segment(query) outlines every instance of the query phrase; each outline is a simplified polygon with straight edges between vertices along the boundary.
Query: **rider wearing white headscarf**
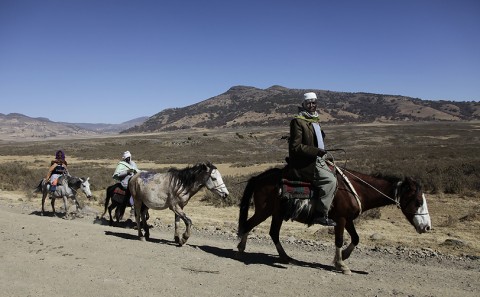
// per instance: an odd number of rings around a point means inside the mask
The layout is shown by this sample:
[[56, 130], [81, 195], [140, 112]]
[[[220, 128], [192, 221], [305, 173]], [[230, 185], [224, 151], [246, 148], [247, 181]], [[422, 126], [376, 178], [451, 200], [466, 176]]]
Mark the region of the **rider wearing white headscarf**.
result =
[[289, 154], [289, 176], [294, 180], [299, 180], [311, 182], [314, 188], [314, 195], [313, 199], [320, 216], [314, 218], [313, 223], [318, 223], [329, 226], [334, 226], [335, 222], [327, 217], [336, 189], [337, 184], [336, 177], [327, 165], [323, 131], [321, 130], [319, 116], [317, 110], [317, 95], [313, 92], [309, 92], [304, 94], [301, 107], [298, 114], [290, 123]]
[[119, 181], [124, 189], [127, 189], [129, 180], [133, 175], [139, 171], [135, 162], [133, 160], [132, 162], [131, 154], [128, 150], [123, 153], [122, 159], [118, 164], [112, 177], [116, 180]]

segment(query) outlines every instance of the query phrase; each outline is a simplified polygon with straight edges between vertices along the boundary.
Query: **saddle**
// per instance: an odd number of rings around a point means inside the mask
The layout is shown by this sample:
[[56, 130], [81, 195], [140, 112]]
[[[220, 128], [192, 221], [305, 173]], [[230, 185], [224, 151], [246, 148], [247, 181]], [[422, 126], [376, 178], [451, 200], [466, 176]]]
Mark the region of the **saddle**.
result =
[[55, 192], [57, 188], [57, 186], [63, 182], [63, 176], [60, 176], [56, 178], [50, 183], [50, 192]]
[[308, 182], [298, 181], [293, 181], [282, 178], [281, 183], [281, 195], [280, 195], [282, 199], [311, 199], [313, 196], [313, 189], [312, 184]]
[[[314, 189], [311, 183], [312, 182], [308, 182], [288, 179], [290, 174], [289, 164], [289, 157], [286, 157], [285, 160], [287, 162], [287, 166], [284, 167], [282, 171], [281, 188], [281, 193], [280, 197], [286, 199], [310, 199], [314, 196], [313, 189]], [[327, 165], [333, 173], [338, 168], [332, 161], [327, 161]]]
[[129, 194], [127, 194], [127, 190], [124, 190], [120, 184], [119, 182], [113, 192], [112, 200], [120, 204], [126, 203], [127, 200], [125, 199], [128, 199]]

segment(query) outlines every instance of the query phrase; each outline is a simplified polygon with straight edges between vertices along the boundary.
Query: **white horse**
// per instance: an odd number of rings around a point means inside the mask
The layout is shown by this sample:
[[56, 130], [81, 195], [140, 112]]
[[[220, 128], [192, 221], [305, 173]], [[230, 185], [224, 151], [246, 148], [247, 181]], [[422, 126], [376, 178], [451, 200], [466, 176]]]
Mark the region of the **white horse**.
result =
[[[209, 162], [205, 163], [201, 163], [180, 170], [175, 168], [170, 169], [165, 173], [139, 172], [132, 177], [129, 182], [129, 189], [134, 199], [135, 217], [137, 225], [139, 239], [144, 240], [149, 240], [149, 229], [146, 217], [148, 209], [162, 210], [168, 208], [174, 212], [175, 216], [175, 242], [182, 246], [189, 239], [192, 222], [182, 210], [192, 196], [205, 186], [210, 190], [216, 193], [223, 198], [227, 197], [229, 193], [217, 168]], [[180, 218], [184, 221], [187, 228], [180, 239], [179, 228]], [[140, 215], [142, 225], [145, 231], [145, 237], [143, 237], [140, 224]]]
[[76, 206], [76, 210], [81, 209], [81, 208], [76, 198], [76, 194], [79, 189], [85, 194], [89, 200], [92, 196], [90, 188], [89, 178], [87, 177], [86, 179], [72, 176], [68, 175], [64, 175], [59, 178], [58, 184], [54, 192], [50, 192], [50, 185], [43, 180], [39, 184], [35, 190], [35, 191], [42, 192], [42, 210], [41, 215], [43, 216], [45, 211], [44, 209], [45, 199], [49, 194], [51, 198], [51, 204], [54, 216], [56, 215], [54, 203], [56, 198], [63, 198], [64, 206], [65, 210], [65, 214], [64, 218], [68, 218], [69, 214], [68, 209], [67, 198], [71, 198]]

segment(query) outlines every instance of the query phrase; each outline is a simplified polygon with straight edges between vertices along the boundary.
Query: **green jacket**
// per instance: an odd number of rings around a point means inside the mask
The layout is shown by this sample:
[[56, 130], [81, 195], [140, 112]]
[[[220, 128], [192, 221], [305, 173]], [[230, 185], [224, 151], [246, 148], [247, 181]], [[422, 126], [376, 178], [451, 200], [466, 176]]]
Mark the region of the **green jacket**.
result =
[[133, 174], [139, 171], [136, 165], [132, 160], [130, 164], [124, 161], [120, 161], [118, 164], [112, 177], [117, 180], [120, 181], [126, 176], [129, 174]]
[[[312, 181], [314, 175], [316, 160], [319, 150], [317, 146], [317, 139], [314, 128], [311, 121], [300, 117], [297, 117], [291, 120], [290, 125], [289, 152], [288, 171], [287, 175], [290, 180]], [[322, 138], [324, 134], [322, 130]]]

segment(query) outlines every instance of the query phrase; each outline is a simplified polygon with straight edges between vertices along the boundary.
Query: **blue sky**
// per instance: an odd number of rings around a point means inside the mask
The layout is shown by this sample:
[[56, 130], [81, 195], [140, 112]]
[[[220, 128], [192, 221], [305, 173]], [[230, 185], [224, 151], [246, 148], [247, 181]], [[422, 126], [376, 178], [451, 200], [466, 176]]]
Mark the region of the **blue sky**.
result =
[[294, 88], [401, 95], [430, 100], [480, 101], [480, 0], [427, 0], [277, 1], [227, 1], [63, 0], [0, 0], [0, 113], [21, 113], [33, 117], [46, 117], [54, 121], [100, 123], [120, 123], [141, 116], [150, 116], [167, 108], [188, 106], [220, 94], [236, 84], [264, 88], [276, 85]]

